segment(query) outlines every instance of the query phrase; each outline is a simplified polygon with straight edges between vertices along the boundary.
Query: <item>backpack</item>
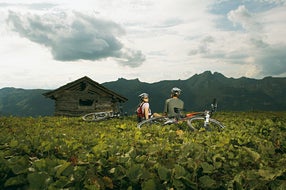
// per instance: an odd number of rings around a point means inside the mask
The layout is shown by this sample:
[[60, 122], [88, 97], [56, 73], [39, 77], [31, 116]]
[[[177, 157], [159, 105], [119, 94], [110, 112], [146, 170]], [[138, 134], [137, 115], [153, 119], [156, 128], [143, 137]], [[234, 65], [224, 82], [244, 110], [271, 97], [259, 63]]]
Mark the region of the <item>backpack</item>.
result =
[[137, 117], [139, 118], [143, 118], [144, 116], [142, 109], [142, 108], [144, 104], [145, 103], [141, 103], [141, 105], [140, 103], [136, 110]]

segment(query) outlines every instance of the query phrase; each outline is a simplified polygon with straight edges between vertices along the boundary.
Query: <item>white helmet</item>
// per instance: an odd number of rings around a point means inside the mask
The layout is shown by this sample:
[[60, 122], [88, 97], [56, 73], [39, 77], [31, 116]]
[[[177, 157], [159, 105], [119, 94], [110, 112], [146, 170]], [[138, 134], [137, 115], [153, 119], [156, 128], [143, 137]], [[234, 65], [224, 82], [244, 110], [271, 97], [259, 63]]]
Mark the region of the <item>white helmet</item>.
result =
[[146, 93], [143, 93], [138, 96], [141, 100], [145, 98], [148, 98], [150, 96]]
[[171, 89], [171, 93], [174, 95], [180, 95], [181, 91], [182, 90], [176, 87], [175, 87]]

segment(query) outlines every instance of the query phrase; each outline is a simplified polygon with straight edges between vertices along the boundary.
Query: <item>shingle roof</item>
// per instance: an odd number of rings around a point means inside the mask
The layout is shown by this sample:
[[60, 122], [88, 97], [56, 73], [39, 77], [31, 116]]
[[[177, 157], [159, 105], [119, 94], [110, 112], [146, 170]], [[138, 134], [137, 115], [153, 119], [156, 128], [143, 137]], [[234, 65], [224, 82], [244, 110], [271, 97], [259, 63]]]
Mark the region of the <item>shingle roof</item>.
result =
[[85, 76], [81, 78], [69, 83], [54, 90], [47, 92], [43, 94], [44, 96], [52, 99], [56, 99], [56, 95], [61, 93], [62, 92], [66, 90], [69, 90], [78, 88], [82, 82], [84, 82], [88, 83], [94, 87], [101, 90], [102, 91], [113, 96], [123, 102], [127, 101], [128, 99], [108, 89], [102, 85], [94, 81], [88, 77], [86, 76]]

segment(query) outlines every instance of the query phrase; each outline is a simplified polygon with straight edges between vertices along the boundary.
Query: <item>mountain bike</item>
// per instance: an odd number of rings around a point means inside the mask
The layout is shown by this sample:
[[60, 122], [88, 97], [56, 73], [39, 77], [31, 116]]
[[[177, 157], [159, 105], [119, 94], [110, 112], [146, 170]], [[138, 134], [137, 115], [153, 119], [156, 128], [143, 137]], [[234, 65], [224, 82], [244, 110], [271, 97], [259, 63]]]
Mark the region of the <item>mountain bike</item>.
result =
[[188, 128], [192, 131], [196, 131], [202, 129], [204, 129], [208, 131], [219, 131], [226, 127], [222, 124], [222, 123], [215, 119], [211, 118], [214, 112], [216, 112], [217, 108], [217, 103], [216, 99], [214, 99], [212, 105], [211, 103], [211, 108], [212, 109], [199, 112], [193, 112], [185, 114], [183, 114], [181, 109], [175, 108], [174, 109], [175, 113], [177, 113], [177, 114], [174, 118], [170, 118], [166, 116], [153, 117], [149, 119], [143, 121], [137, 124], [137, 127], [140, 128], [156, 124], [161, 126], [173, 124], [179, 124], [185, 122], [187, 123]]
[[95, 112], [86, 114], [81, 118], [85, 121], [96, 121], [94, 122], [108, 119], [117, 118], [123, 118], [121, 117], [128, 115], [122, 111], [124, 110], [119, 109], [121, 110], [118, 112], [109, 111], [103, 112]]

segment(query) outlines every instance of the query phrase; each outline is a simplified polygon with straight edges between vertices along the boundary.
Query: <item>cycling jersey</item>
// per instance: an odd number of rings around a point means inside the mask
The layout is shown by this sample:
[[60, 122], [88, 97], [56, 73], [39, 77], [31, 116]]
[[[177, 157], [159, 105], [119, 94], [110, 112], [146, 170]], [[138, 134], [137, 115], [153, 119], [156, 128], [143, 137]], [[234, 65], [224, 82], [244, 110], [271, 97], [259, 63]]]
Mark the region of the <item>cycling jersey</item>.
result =
[[184, 109], [182, 108], [184, 108], [184, 103], [181, 99], [177, 98], [170, 98], [166, 100], [164, 109], [164, 113], [167, 113], [168, 118], [169, 117], [173, 117], [177, 116], [177, 113], [175, 113], [174, 108]]

